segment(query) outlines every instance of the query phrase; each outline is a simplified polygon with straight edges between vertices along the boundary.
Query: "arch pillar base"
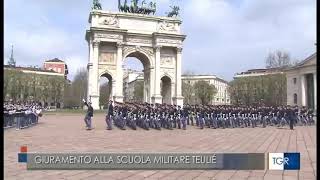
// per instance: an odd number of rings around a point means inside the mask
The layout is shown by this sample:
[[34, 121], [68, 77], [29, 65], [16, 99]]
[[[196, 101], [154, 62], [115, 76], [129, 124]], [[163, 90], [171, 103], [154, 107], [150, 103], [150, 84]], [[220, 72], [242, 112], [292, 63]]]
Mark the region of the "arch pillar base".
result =
[[155, 103], [162, 104], [162, 96], [160, 95], [155, 95], [150, 99], [152, 100], [152, 104], [157, 104]]
[[94, 110], [99, 110], [100, 109], [99, 102], [99, 96], [97, 95], [90, 95], [89, 100], [92, 104], [92, 106]]
[[183, 103], [184, 97], [182, 96], [179, 96], [171, 98], [173, 99], [173, 103], [176, 105], [183, 107]]
[[123, 98], [125, 97], [121, 96], [113, 96], [113, 101], [123, 103]]

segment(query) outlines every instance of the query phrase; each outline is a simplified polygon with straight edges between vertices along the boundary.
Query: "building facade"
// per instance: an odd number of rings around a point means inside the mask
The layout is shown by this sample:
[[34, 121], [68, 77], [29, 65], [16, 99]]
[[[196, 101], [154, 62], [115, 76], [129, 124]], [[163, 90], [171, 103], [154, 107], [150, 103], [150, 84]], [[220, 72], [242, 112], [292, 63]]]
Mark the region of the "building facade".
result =
[[126, 69], [125, 71], [124, 69], [123, 87], [124, 102], [133, 102], [135, 98], [134, 97], [134, 90], [135, 84], [139, 81], [144, 81], [143, 72], [139, 71], [132, 70], [130, 69]]
[[268, 75], [277, 74], [283, 74], [284, 72], [284, 68], [266, 68], [262, 69], [251, 69], [247, 71], [239, 73], [236, 73], [234, 77], [234, 79], [246, 77], [252, 77]]
[[316, 109], [317, 103], [317, 55], [318, 54], [314, 53], [300, 63], [295, 66], [288, 69], [287, 69], [286, 73], [287, 81], [287, 104], [290, 105], [305, 106], [307, 107]]
[[[40, 87], [44, 92], [46, 88], [41, 82], [41, 78], [44, 77], [61, 77], [61, 79], [64, 79], [64, 75], [60, 73], [55, 72], [52, 70], [46, 70], [41, 68], [33, 67], [18, 67], [20, 66], [13, 67], [9, 65], [4, 65], [5, 74], [6, 72], [7, 74], [6, 70], [13, 71], [19, 71], [23, 73], [31, 75], [34, 80], [35, 78], [35, 85], [32, 83], [34, 83], [31, 79], [27, 79], [31, 81], [25, 81], [20, 84], [20, 86], [24, 87], [26, 86], [25, 84], [30, 87], [35, 86], [33, 87], [38, 88]], [[61, 85], [60, 97], [56, 98], [61, 100], [54, 100], [48, 96], [44, 99], [48, 99], [46, 101], [44, 100], [39, 100], [42, 106], [46, 107], [49, 106], [54, 106], [58, 108], [63, 108], [63, 101], [64, 85]], [[24, 93], [24, 91], [21, 91], [21, 94], [16, 94], [18, 95], [14, 98], [8, 95], [11, 93], [5, 94], [5, 98], [6, 100], [15, 99], [23, 99]], [[34, 97], [29, 94], [29, 96], [27, 99], [31, 100], [35, 100]], [[7, 80], [12, 82], [12, 79]], [[28, 75], [22, 75], [26, 77]], [[51, 82], [52, 81], [48, 82], [51, 83]]]
[[67, 79], [68, 72], [68, 68], [66, 63], [63, 61], [57, 58], [53, 58], [55, 59], [45, 61], [43, 66], [44, 70], [53, 70], [53, 71], [58, 73], [64, 75], [65, 79]]
[[[182, 81], [183, 83], [187, 83], [193, 85], [197, 82], [200, 81], [205, 81], [212, 85], [214, 85], [217, 90], [217, 92], [211, 102], [212, 105], [230, 105], [230, 95], [228, 91], [228, 86], [229, 88], [228, 82], [214, 75], [182, 75]], [[192, 101], [191, 99], [192, 104], [194, 103], [198, 103], [195, 96], [193, 97], [195, 97]]]

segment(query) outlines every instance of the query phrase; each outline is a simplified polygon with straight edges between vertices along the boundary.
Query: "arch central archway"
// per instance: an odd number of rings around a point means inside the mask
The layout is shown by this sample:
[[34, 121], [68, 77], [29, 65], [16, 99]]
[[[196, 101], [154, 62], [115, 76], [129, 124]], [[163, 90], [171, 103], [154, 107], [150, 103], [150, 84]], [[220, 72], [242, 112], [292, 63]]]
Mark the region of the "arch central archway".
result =
[[[134, 58], [138, 60], [138, 61], [142, 63], [143, 69], [140, 71], [131, 71], [133, 70], [129, 68], [127, 69], [123, 69], [125, 72], [123, 80], [123, 91], [124, 101], [135, 102], [141, 102], [141, 101], [150, 103], [151, 101], [150, 74], [150, 70], [151, 62], [148, 56], [145, 54], [139, 51], [135, 50], [136, 51], [127, 52], [127, 55], [124, 55], [123, 62], [123, 64], [125, 64], [127, 60], [127, 58]], [[142, 99], [138, 98], [135, 91], [137, 90], [136, 87], [140, 88], [140, 84], [142, 80], [143, 84], [143, 95]]]

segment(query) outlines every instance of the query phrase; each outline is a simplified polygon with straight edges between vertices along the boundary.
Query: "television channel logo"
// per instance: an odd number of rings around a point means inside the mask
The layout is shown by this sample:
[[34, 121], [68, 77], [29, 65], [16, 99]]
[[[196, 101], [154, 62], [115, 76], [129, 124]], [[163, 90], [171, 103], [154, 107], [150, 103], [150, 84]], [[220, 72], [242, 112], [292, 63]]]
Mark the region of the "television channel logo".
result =
[[300, 170], [300, 153], [269, 153], [268, 157], [269, 161], [269, 170]]

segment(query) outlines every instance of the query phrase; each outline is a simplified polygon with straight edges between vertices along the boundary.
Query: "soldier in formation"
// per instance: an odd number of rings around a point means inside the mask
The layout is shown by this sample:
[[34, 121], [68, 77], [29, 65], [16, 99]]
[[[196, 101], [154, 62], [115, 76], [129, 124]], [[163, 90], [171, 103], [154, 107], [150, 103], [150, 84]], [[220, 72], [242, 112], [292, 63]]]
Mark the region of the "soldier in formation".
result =
[[15, 127], [17, 131], [18, 130], [33, 126], [34, 125], [38, 123], [38, 119], [42, 116], [42, 108], [38, 103], [34, 102], [17, 102], [15, 103], [11, 101], [12, 102], [4, 102], [3, 106], [4, 118], [4, 125], [3, 123], [4, 128], [8, 128]]
[[267, 106], [238, 106], [222, 105], [218, 106], [210, 105], [186, 105], [182, 107], [175, 105], [159, 104], [137, 103], [121, 103], [115, 102], [113, 115], [109, 115], [110, 121], [114, 120], [114, 124], [120, 129], [125, 130], [127, 126], [135, 130], [139, 127], [146, 130], [153, 129], [161, 130], [163, 128], [172, 130], [173, 129], [181, 129], [186, 130], [188, 125], [200, 127], [198, 129], [210, 128], [214, 129], [221, 128], [243, 128], [248, 127], [253, 128], [260, 127], [264, 128], [268, 126], [284, 127], [285, 125], [289, 125], [290, 129], [297, 125], [311, 125], [315, 124], [313, 117], [313, 110], [305, 107], [299, 108], [296, 106], [281, 106], [277, 107]]
[[92, 130], [92, 125], [93, 111], [93, 107], [90, 105], [93, 104], [89, 101], [90, 102], [86, 102], [83, 98], [84, 105], [88, 106], [87, 107], [87, 112], [84, 119], [86, 126], [86, 130]]

